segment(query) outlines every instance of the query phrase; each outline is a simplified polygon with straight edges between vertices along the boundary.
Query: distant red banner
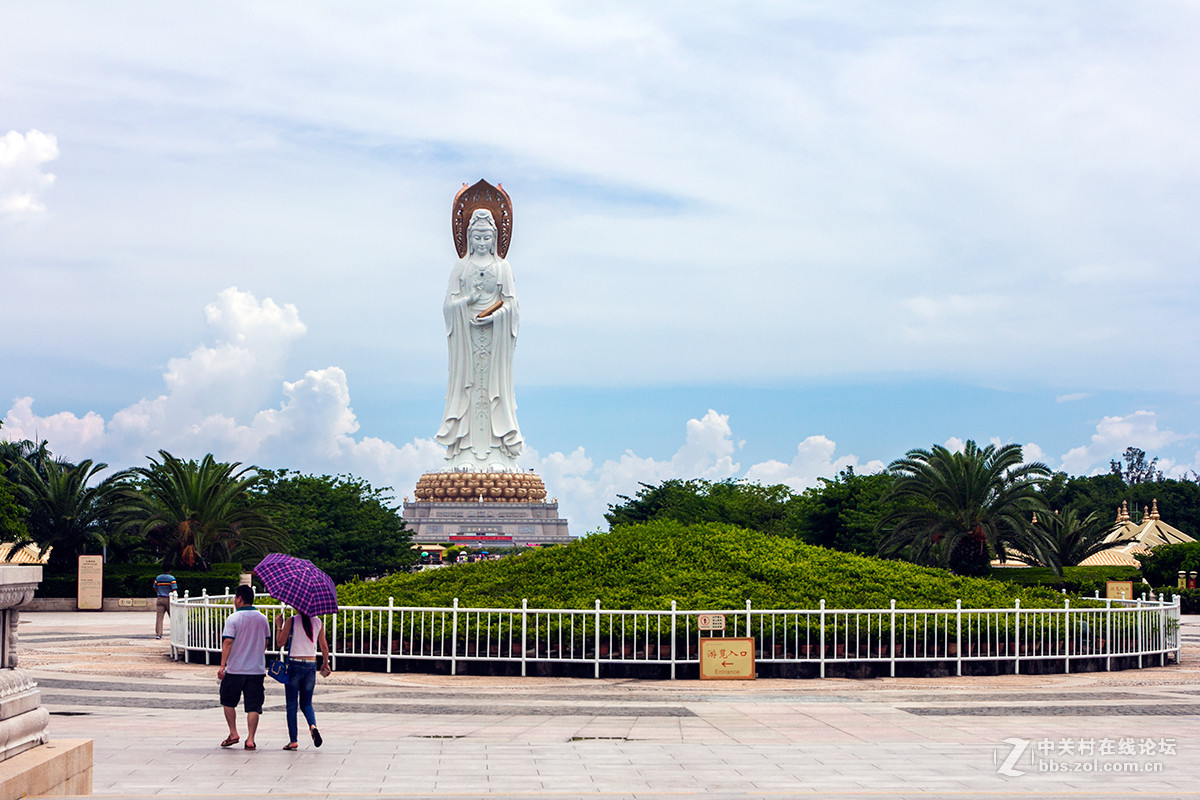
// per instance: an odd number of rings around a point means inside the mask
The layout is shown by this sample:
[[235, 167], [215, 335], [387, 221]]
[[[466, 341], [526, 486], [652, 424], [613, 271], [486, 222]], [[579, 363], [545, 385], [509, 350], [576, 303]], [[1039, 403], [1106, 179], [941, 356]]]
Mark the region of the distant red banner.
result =
[[512, 536], [490, 535], [466, 536], [452, 536], [448, 537], [450, 541], [457, 542], [463, 541], [476, 542], [497, 542], [499, 541], [512, 542]]

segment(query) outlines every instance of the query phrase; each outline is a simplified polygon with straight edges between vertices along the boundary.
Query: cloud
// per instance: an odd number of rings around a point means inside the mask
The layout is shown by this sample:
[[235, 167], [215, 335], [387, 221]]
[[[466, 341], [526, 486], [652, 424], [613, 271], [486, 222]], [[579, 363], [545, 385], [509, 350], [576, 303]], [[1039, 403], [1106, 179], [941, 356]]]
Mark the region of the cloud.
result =
[[[4, 419], [4, 437], [47, 439], [55, 453], [75, 459], [100, 455], [111, 464], [131, 464], [160, 449], [188, 458], [212, 452], [220, 459], [320, 472], [353, 472], [379, 485], [412, 486], [421, 472], [439, 465], [443, 451], [433, 441], [419, 438], [399, 446], [373, 437], [354, 438], [360, 426], [353, 410], [345, 371], [336, 366], [308, 371], [297, 381], [279, 381], [291, 345], [307, 331], [294, 305], [279, 303], [230, 287], [204, 308], [204, 318], [215, 340], [196, 346], [188, 356], [170, 359], [163, 377], [165, 392], [117, 410], [107, 422], [94, 411], [79, 417], [67, 411], [38, 417], [31, 397], [18, 398]], [[273, 408], [262, 408], [282, 393], [283, 400]]]
[[1110, 460], [1119, 457], [1127, 447], [1134, 446], [1149, 452], [1181, 440], [1183, 436], [1167, 430], [1159, 430], [1156, 412], [1140, 410], [1128, 415], [1104, 417], [1098, 425], [1088, 445], [1073, 448], [1063, 455], [1061, 469], [1069, 474], [1078, 475], [1094, 474], [1108, 470]]
[[1055, 398], [1055, 402], [1060, 403], [1076, 402], [1093, 396], [1092, 393], [1086, 392], [1079, 392], [1075, 393], [1071, 393], [1058, 396]]
[[882, 469], [885, 465], [876, 459], [862, 464], [855, 455], [835, 457], [836, 443], [824, 436], [810, 436], [798, 445], [795, 456], [790, 463], [771, 460], [750, 466], [740, 477], [740, 467], [731, 457], [736, 448], [728, 416], [711, 409], [701, 419], [689, 419], [685, 426], [685, 441], [669, 459], [662, 460], [638, 455], [629, 449], [618, 459], [608, 460], [597, 467], [581, 446], [569, 454], [552, 453], [543, 458], [534, 451], [529, 451], [522, 463], [540, 474], [552, 492], [561, 498], [560, 508], [571, 517], [573, 533], [577, 535], [607, 527], [602, 517], [609, 505], [618, 502], [619, 496], [634, 496], [641, 484], [655, 485], [670, 479], [703, 479], [715, 481], [739, 477], [748, 481], [769, 484], [783, 483], [796, 491], [816, 485], [819, 477], [832, 477], [849, 466], [869, 473]]
[[32, 129], [23, 135], [11, 130], [0, 139], [0, 219], [24, 217], [46, 211], [41, 198], [54, 182], [56, 176], [42, 171], [42, 166], [58, 157], [59, 153], [56, 136]]
[[81, 418], [69, 412], [60, 412], [41, 418], [33, 412], [33, 397], [18, 397], [5, 416], [0, 432], [0, 436], [11, 441], [26, 439], [37, 442], [47, 441], [52, 443], [52, 452], [70, 454], [79, 459], [90, 457], [97, 444], [103, 441], [105, 430], [105, 421], [99, 414], [89, 411]]
[[747, 480], [767, 484], [785, 484], [797, 491], [816, 485], [819, 477], [831, 478], [844, 469], [852, 467], [862, 472], [871, 473], [882, 470], [885, 466], [881, 460], [871, 460], [864, 464], [854, 455], [846, 455], [834, 458], [836, 443], [825, 436], [816, 435], [808, 437], [798, 445], [795, 457], [788, 463], [772, 460], [751, 466], [744, 475]]

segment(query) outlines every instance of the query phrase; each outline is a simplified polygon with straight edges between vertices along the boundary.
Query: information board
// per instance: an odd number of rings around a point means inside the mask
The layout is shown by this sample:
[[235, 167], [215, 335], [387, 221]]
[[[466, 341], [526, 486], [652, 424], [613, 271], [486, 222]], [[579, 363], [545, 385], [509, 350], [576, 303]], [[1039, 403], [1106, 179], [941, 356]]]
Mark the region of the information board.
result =
[[84, 555], [78, 557], [77, 590], [77, 610], [101, 610], [103, 600], [103, 557], [98, 555]]
[[755, 641], [753, 637], [745, 638], [700, 638], [700, 679], [705, 680], [752, 680], [756, 677], [755, 670]]
[[1109, 580], [1106, 584], [1106, 599], [1129, 600], [1134, 599], [1133, 594], [1133, 581], [1121, 581]]

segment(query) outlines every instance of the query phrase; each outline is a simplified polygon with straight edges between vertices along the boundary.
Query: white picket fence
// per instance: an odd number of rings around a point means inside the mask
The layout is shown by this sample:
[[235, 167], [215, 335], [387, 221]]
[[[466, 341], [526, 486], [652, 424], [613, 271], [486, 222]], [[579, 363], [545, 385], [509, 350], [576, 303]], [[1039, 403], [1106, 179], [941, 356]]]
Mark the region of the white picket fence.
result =
[[[1017, 674], [1028, 661], [1059, 661], [1066, 672], [1080, 659], [1104, 659], [1106, 669], [1113, 669], [1113, 658], [1136, 659], [1138, 668], [1180, 660], [1179, 600], [1093, 600], [1073, 608], [1069, 599], [1056, 608], [1021, 608], [1019, 600], [1010, 608], [976, 609], [962, 607], [931, 609], [884, 608], [880, 609], [840, 609], [826, 608], [787, 610], [745, 608], [704, 610], [663, 609], [659, 610], [604, 609], [598, 599], [592, 609], [521, 608], [467, 608], [454, 601], [451, 607], [403, 607], [390, 598], [387, 606], [347, 606], [323, 618], [335, 669], [339, 658], [377, 660], [390, 673], [396, 661], [447, 662], [453, 675], [464, 662], [519, 662], [521, 676], [535, 663], [590, 665], [595, 678], [611, 665], [655, 665], [674, 680], [678, 666], [699, 664], [701, 639], [712, 637], [754, 637], [757, 664], [812, 664], [823, 678], [829, 665], [888, 664], [892, 676], [898, 664], [926, 662], [953, 664], [959, 676], [967, 662], [1008, 662]], [[224, 596], [172, 597], [171, 642], [173, 657], [188, 660], [220, 654], [222, 626], [233, 609], [229, 591]], [[723, 617], [724, 630], [700, 630], [700, 616]], [[272, 619], [280, 607], [264, 603], [259, 608]]]

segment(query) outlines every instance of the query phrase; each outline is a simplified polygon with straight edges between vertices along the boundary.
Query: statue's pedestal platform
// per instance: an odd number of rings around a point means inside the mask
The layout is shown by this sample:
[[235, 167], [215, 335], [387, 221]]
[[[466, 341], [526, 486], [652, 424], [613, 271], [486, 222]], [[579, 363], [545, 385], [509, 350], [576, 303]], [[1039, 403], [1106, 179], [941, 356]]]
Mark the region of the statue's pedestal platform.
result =
[[414, 502], [404, 501], [403, 517], [415, 544], [455, 544], [488, 549], [570, 543], [567, 520], [559, 518], [557, 500], [545, 501], [546, 493], [540, 478], [530, 473], [448, 473], [426, 473], [419, 481]]
[[53, 795], [91, 795], [93, 788], [93, 739], [78, 740], [56, 740], [26, 751], [0, 762], [0, 800], [13, 800], [30, 796]]

